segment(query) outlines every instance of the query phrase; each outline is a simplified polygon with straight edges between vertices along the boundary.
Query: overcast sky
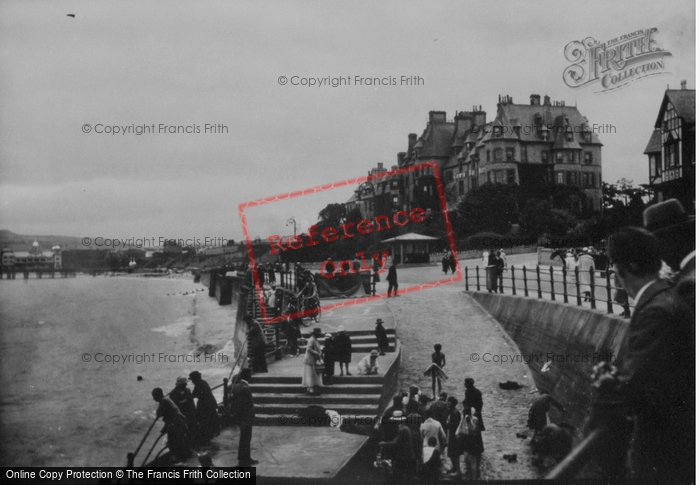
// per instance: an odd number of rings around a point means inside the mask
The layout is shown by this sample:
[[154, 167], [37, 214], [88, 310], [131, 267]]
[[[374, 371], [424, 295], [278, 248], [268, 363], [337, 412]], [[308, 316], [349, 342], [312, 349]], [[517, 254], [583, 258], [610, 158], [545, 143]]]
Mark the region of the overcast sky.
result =
[[[683, 78], [695, 90], [695, 4], [692, 0], [628, 2], [595, 1], [479, 2], [333, 2], [325, 1], [265, 2], [2, 2], [0, 12], [0, 228], [23, 234], [53, 234], [96, 237], [243, 237], [237, 207], [243, 202], [365, 175], [377, 162], [394, 165], [397, 152], [406, 150], [408, 133], [422, 134], [430, 110], [447, 111], [448, 117], [479, 104], [493, 120], [499, 93], [512, 95], [514, 103], [528, 103], [533, 92], [577, 106], [590, 123], [615, 125], [616, 133], [601, 133], [604, 181], [613, 182], [623, 177], [638, 183], [648, 183], [645, 149], [667, 84], [678, 89]], [[667, 75], [653, 77], [606, 94], [596, 94], [600, 87], [568, 88], [561, 77], [569, 63], [562, 52], [570, 41], [592, 37], [600, 42], [654, 26], [657, 45], [673, 54], [665, 59]], [[285, 232], [284, 221], [293, 216], [306, 229], [327, 202], [346, 202], [353, 190], [349, 185], [315, 196], [313, 204], [299, 197], [258, 210], [254, 237]], [[278, 77], [423, 77], [424, 85], [314, 87], [279, 85]], [[98, 134], [99, 126], [155, 125], [199, 127], [200, 134]], [[225, 124], [229, 133], [204, 134], [204, 124]]]

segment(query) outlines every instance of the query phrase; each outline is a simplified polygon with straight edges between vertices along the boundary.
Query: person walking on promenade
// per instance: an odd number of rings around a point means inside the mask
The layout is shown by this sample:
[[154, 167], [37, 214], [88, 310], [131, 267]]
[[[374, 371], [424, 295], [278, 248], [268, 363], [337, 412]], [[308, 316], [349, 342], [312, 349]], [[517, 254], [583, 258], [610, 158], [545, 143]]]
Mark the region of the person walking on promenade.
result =
[[335, 370], [335, 363], [337, 359], [337, 350], [333, 336], [329, 333], [326, 333], [324, 337], [324, 346], [322, 352], [323, 360], [325, 365], [324, 369], [323, 378], [324, 385], [331, 385]]
[[198, 425], [197, 414], [193, 396], [189, 388], [187, 388], [187, 379], [184, 377], [177, 377], [175, 388], [167, 395], [178, 408], [187, 421], [190, 438], [194, 438], [198, 429]]
[[448, 444], [447, 455], [451, 462], [452, 467], [449, 473], [457, 475], [461, 474], [460, 465], [460, 456], [465, 452], [458, 443], [456, 433], [462, 418], [462, 415], [457, 408], [458, 400], [453, 396], [451, 396], [447, 399], [448, 407], [447, 432]]
[[275, 270], [274, 266], [270, 263], [268, 262], [266, 266], [266, 268], [268, 275], [268, 280], [270, 284], [272, 284], [276, 283], [276, 279]]
[[387, 296], [390, 297], [393, 288], [394, 296], [398, 296], [397, 292], [398, 290], [398, 286], [397, 271], [396, 262], [392, 260], [392, 263], [388, 271], [388, 274], [386, 279], [389, 284]]
[[489, 264], [489, 258], [490, 254], [488, 250], [484, 249], [483, 253], [482, 254], [482, 260], [484, 267], [488, 266]]
[[165, 396], [161, 388], [154, 388], [152, 391], [152, 398], [159, 404], [156, 413], [156, 418], [163, 418], [164, 425], [161, 431], [161, 435], [167, 433], [167, 441], [168, 447], [176, 460], [182, 461], [187, 459], [191, 455], [191, 450], [189, 432], [186, 419], [172, 400]]
[[444, 274], [448, 274], [447, 273], [450, 263], [450, 258], [447, 250], [446, 249], [443, 253], [442, 258], [442, 269]]
[[238, 466], [243, 467], [249, 467], [260, 463], [251, 457], [251, 445], [253, 424], [255, 417], [255, 411], [252, 394], [249, 384], [251, 377], [251, 369], [247, 368], [242, 368], [240, 374], [240, 379], [238, 383], [233, 386], [232, 395], [232, 410], [233, 416], [239, 425], [240, 431], [238, 453]]
[[379, 355], [385, 355], [385, 353], [389, 347], [389, 342], [386, 330], [383, 326], [383, 319], [379, 318], [376, 320], [375, 335], [377, 340], [377, 344], [379, 351]]
[[507, 257], [505, 252], [503, 248], [500, 249], [500, 254], [504, 264], [504, 267], [506, 271], [508, 270]]
[[321, 360], [322, 353], [318, 339], [323, 335], [320, 328], [315, 327], [307, 342], [306, 351], [303, 366], [302, 387], [306, 388], [309, 395], [320, 395], [320, 388], [321, 382], [316, 370], [316, 362]]
[[266, 270], [264, 264], [260, 261], [257, 266], [258, 282], [261, 289], [264, 284], [265, 284], [266, 280]]
[[463, 407], [465, 410], [473, 408], [475, 417], [479, 418], [479, 424], [481, 431], [485, 431], [485, 427], [482, 416], [483, 402], [481, 391], [474, 386], [475, 382], [473, 378], [467, 377], [464, 381], [465, 390], [464, 393]]
[[694, 450], [695, 394], [695, 365], [694, 334], [695, 324], [692, 311], [674, 289], [658, 277], [661, 266], [662, 251], [658, 238], [644, 229], [629, 227], [620, 230], [610, 239], [609, 252], [610, 260], [625, 290], [637, 302], [633, 312], [626, 343], [626, 356], [620, 370], [620, 392], [634, 419], [634, 428], [630, 444], [629, 465], [632, 477], [672, 483], [693, 481], [695, 456]]
[[500, 251], [496, 253], [496, 285], [499, 291], [503, 294], [503, 276], [505, 265], [503, 258], [501, 257], [501, 253]]
[[264, 373], [268, 372], [267, 366], [267, 362], [265, 354], [265, 346], [267, 342], [264, 332], [260, 323], [255, 320], [251, 315], [245, 315], [244, 320], [248, 326], [248, 331], [247, 335], [249, 348], [251, 355], [252, 371], [258, 373]]
[[547, 424], [547, 414], [550, 408], [550, 405], [555, 407], [563, 413], [565, 410], [561, 404], [546, 391], [540, 390], [541, 396], [536, 399], [531, 406], [529, 411], [527, 424], [528, 428], [533, 429], [534, 433], [532, 439], [533, 441]]
[[219, 434], [219, 426], [218, 405], [216, 400], [207, 381], [203, 380], [201, 373], [197, 371], [194, 371], [189, 374], [189, 379], [194, 383], [194, 389], [191, 396], [197, 400], [197, 418], [199, 425], [199, 436], [203, 443], [207, 443], [213, 438]]
[[339, 364], [340, 376], [343, 376], [343, 365], [345, 365], [345, 370], [347, 375], [350, 376], [349, 367], [352, 357], [352, 345], [351, 338], [346, 333], [346, 328], [341, 324], [338, 328], [338, 332], [335, 338], [337, 356]]
[[591, 298], [591, 286], [592, 282], [591, 277], [591, 269], [595, 269], [595, 264], [593, 258], [589, 252], [589, 248], [585, 247], [576, 264], [578, 270], [579, 280], [579, 284], [584, 296], [584, 301], [589, 301]]
[[441, 352], [442, 348], [442, 344], [434, 344], [434, 352], [431, 356], [431, 365], [426, 372], [425, 375], [430, 375], [432, 380], [432, 385], [433, 399], [436, 399], [442, 390], [442, 378], [446, 378], [445, 374], [442, 370], [446, 363], [446, 359], [445, 354]]

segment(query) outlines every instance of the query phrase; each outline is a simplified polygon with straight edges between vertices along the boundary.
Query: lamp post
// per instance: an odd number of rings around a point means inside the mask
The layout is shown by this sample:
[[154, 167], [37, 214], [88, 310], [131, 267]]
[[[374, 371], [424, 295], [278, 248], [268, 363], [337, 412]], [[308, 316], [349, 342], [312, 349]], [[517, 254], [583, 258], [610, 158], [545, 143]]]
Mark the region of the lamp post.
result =
[[[377, 214], [376, 201], [376, 188], [373, 183], [368, 180], [361, 184], [358, 188], [360, 191], [360, 199], [362, 199], [362, 194], [367, 188], [371, 188], [372, 192], [372, 197], [371, 201], [372, 209], [372, 222], [373, 228], [376, 221], [374, 218]], [[376, 239], [377, 241], [376, 232], [376, 228], [374, 228], [373, 235], [373, 243], [376, 247]]]

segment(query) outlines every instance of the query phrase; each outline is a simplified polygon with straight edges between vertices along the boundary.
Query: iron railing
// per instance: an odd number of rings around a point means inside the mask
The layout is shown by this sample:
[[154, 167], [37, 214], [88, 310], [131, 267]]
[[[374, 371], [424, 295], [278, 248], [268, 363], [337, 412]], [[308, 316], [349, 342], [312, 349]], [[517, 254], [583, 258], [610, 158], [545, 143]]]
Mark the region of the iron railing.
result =
[[[549, 297], [553, 301], [574, 302], [579, 307], [587, 303], [591, 309], [598, 309], [598, 302], [604, 303], [606, 312], [611, 314], [621, 310], [620, 316], [629, 317], [631, 305], [624, 289], [614, 284], [614, 272], [609, 269], [602, 271], [591, 268], [588, 273], [590, 284], [581, 283], [581, 273], [577, 267], [572, 271], [568, 271], [564, 268], [549, 266], [548, 268], [537, 265], [534, 269], [524, 266], [520, 269], [513, 266], [506, 268], [498, 275], [496, 266], [465, 268], [465, 290], [469, 291], [475, 287], [476, 291], [485, 291], [502, 293], [506, 292], [527, 297], [534, 296], [530, 294], [535, 292], [540, 299]], [[619, 291], [622, 298], [615, 299]]]

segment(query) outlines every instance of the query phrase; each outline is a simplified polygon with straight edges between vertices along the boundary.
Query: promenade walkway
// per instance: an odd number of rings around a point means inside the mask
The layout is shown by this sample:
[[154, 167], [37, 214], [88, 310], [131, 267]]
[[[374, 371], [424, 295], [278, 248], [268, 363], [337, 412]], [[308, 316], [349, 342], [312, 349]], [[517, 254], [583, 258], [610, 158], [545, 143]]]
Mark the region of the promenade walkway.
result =
[[[430, 364], [434, 343], [442, 344], [447, 363], [444, 369], [449, 378], [444, 385], [444, 391], [462, 401], [464, 392], [464, 377], [474, 377], [476, 387], [482, 391], [484, 404], [483, 415], [486, 430], [483, 434], [485, 450], [482, 459], [482, 479], [501, 480], [538, 478], [537, 471], [532, 462], [532, 455], [527, 441], [516, 437], [516, 433], [526, 431], [527, 411], [538, 394], [529, 394], [535, 387], [527, 365], [521, 362], [503, 364], [494, 362], [493, 355], [518, 355], [518, 349], [498, 323], [471, 298], [462, 292], [464, 281], [390, 298], [386, 299], [397, 320], [397, 333], [402, 343], [402, 364], [400, 374], [401, 386], [405, 389], [412, 384], [419, 385], [423, 393], [431, 394], [431, 380], [422, 374]], [[398, 275], [400, 288], [444, 277], [440, 267], [436, 266], [398, 269]], [[497, 384], [508, 380], [515, 381], [525, 386], [519, 390], [501, 390]], [[517, 462], [511, 464], [503, 458], [503, 454], [517, 454]], [[386, 292], [386, 282], [381, 282], [378, 289]]]

